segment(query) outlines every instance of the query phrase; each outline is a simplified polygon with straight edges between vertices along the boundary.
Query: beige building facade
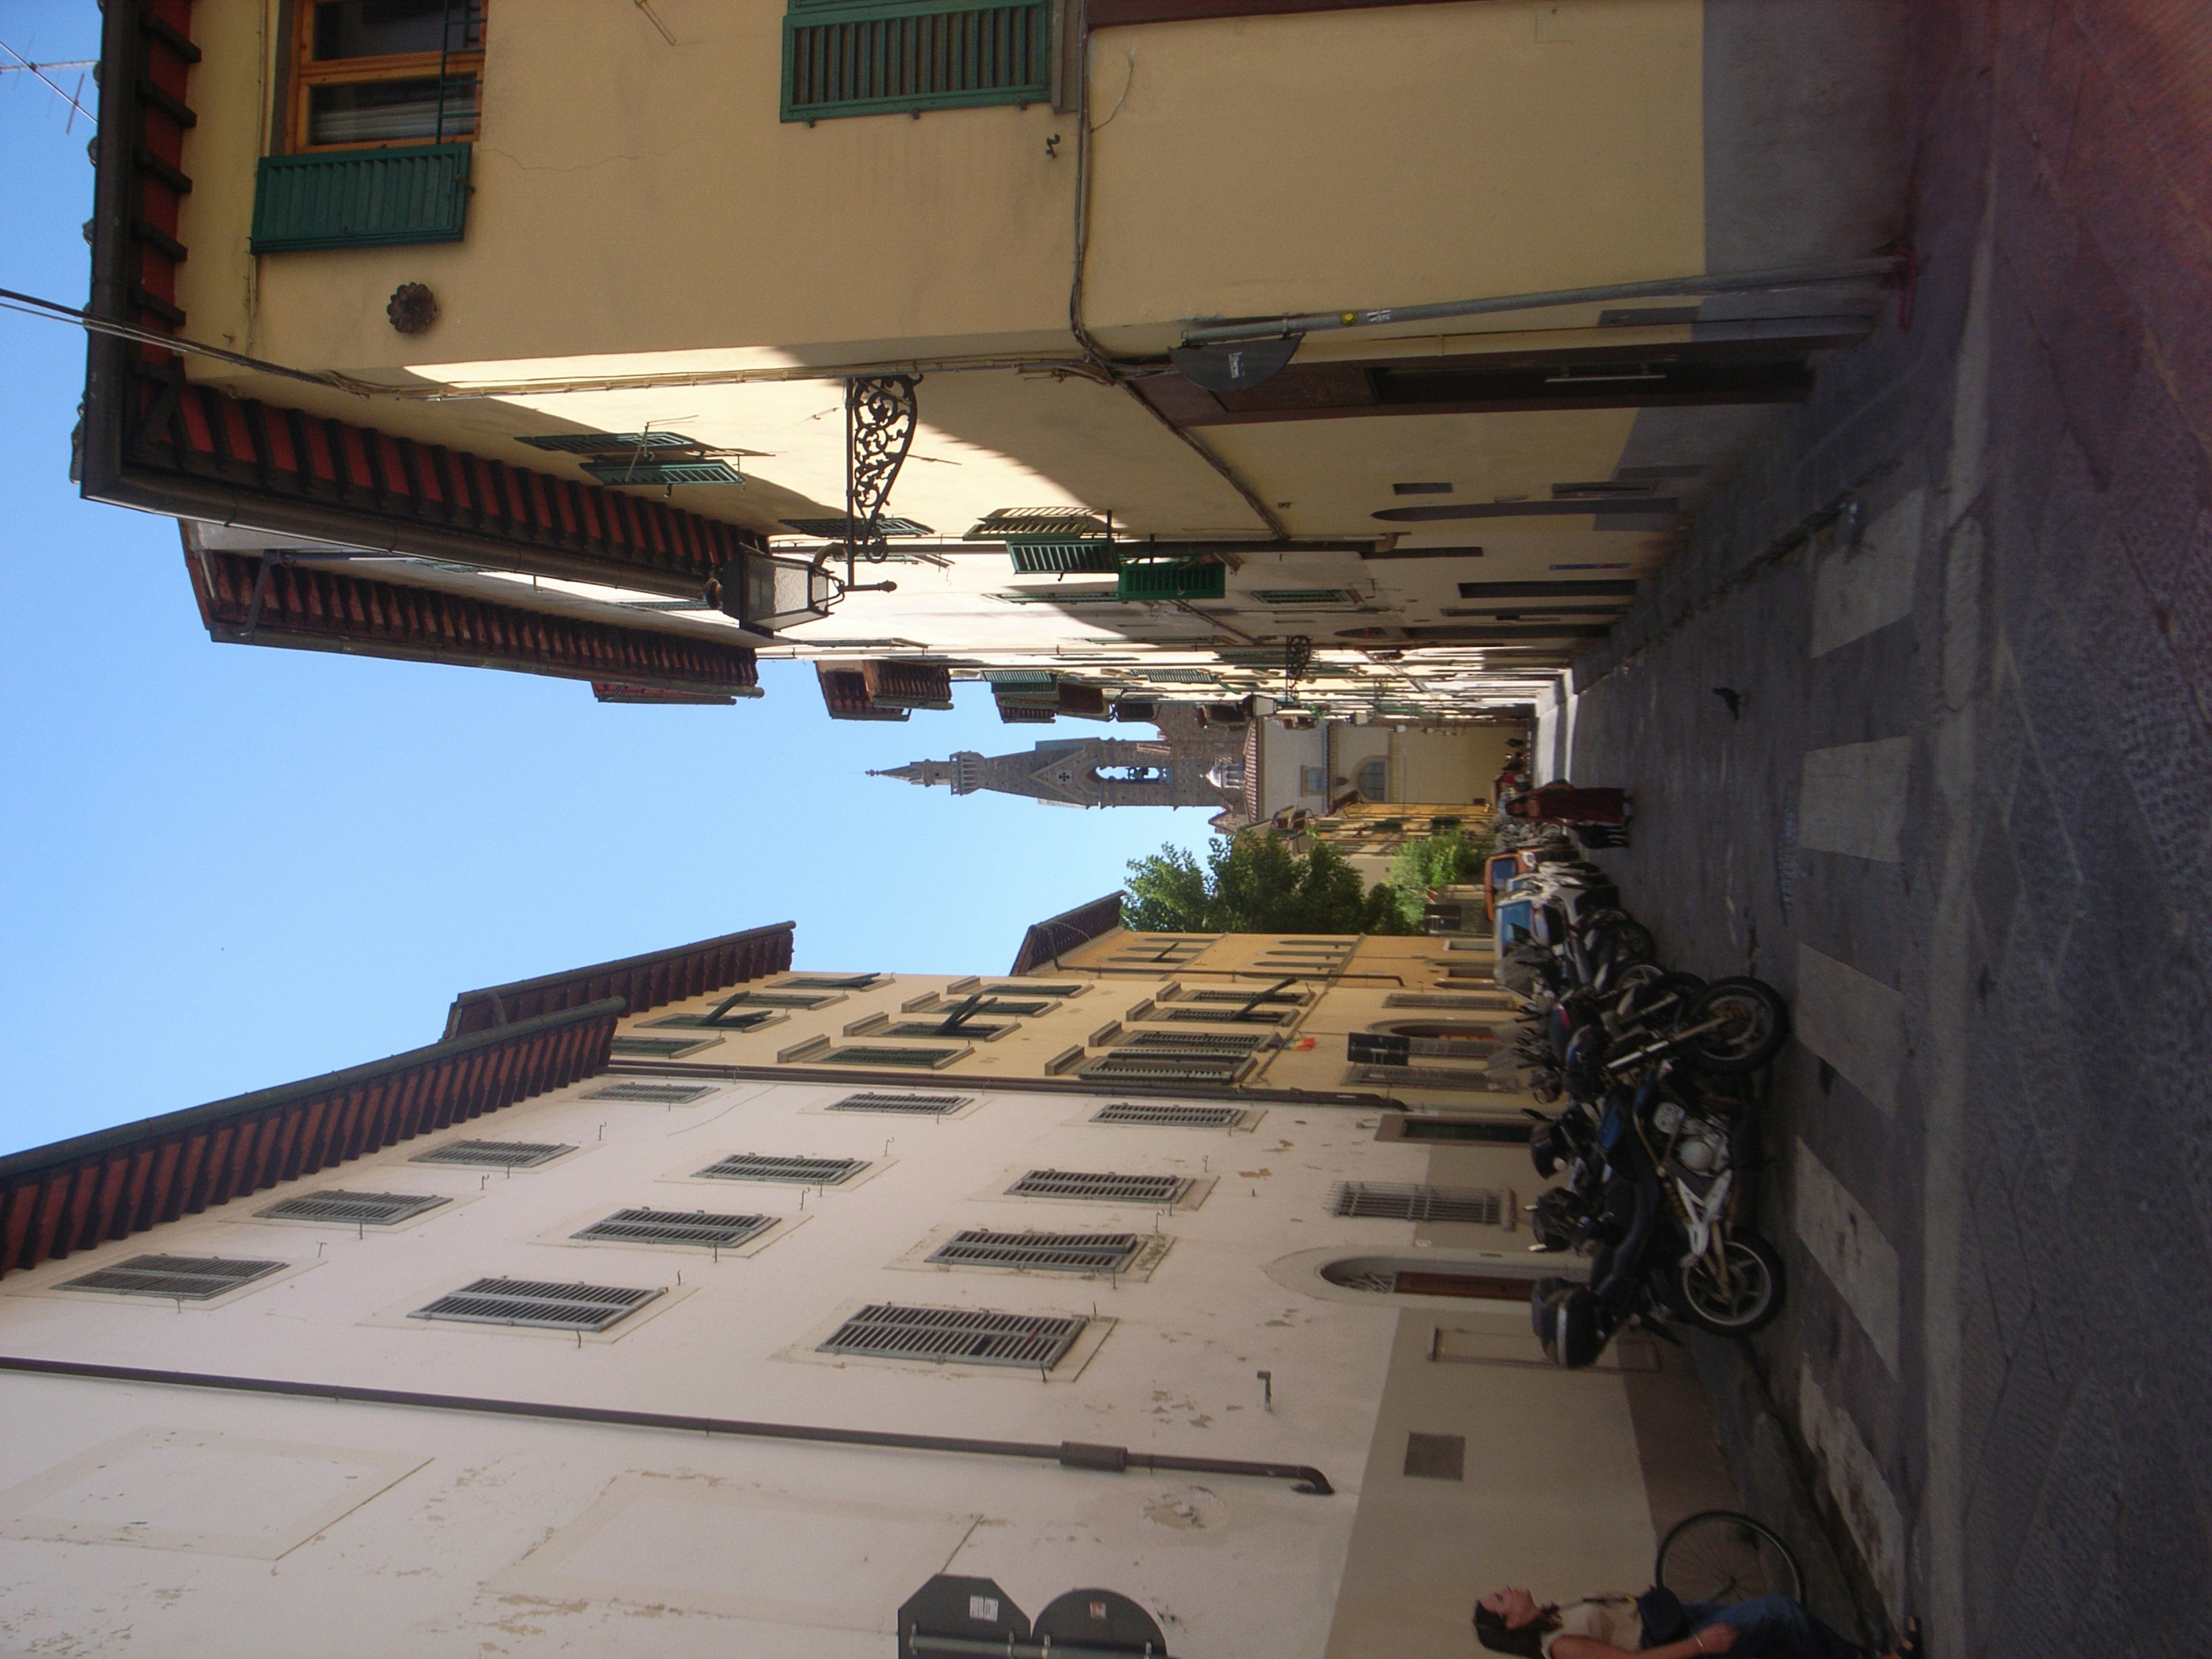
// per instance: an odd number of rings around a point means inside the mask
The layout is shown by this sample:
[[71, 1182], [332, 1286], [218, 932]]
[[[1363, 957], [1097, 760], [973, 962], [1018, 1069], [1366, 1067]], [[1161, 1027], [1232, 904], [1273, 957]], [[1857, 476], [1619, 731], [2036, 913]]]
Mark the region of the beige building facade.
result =
[[[937, 1634], [1148, 1634], [1174, 1655], [1385, 1656], [1464, 1644], [1468, 1601], [1493, 1581], [1637, 1584], [1671, 1521], [1729, 1495], [1692, 1381], [1631, 1342], [1607, 1368], [1567, 1376], [1539, 1363], [1522, 1290], [1535, 1270], [1514, 1213], [1533, 1184], [1506, 1097], [1347, 1077], [1343, 1034], [1398, 1015], [1397, 996], [1486, 1000], [1486, 988], [1430, 942], [1157, 938], [1105, 930], [1006, 979], [791, 970], [787, 926], [460, 996], [440, 1043], [384, 1062], [0, 1159], [0, 1410], [39, 1431], [0, 1437], [0, 1639], [11, 1648], [202, 1654], [885, 1654]], [[1266, 1043], [1211, 1065], [1221, 1032]], [[1477, 1131], [1441, 1139], [1407, 1130], [1415, 1121]]]
[[[1679, 524], [1777, 404], [1804, 397], [1820, 356], [1864, 336], [1895, 274], [1886, 64], [1856, 0], [1772, 9], [1737, 0], [1489, 0], [1289, 10], [1247, 0], [856, 0], [855, 4], [483, 0], [367, 9], [349, 0], [123, 0], [108, 21], [94, 315], [185, 349], [104, 343], [93, 372], [83, 450], [87, 493], [177, 514], [186, 530], [204, 617], [216, 637], [528, 666], [678, 695], [738, 695], [755, 653], [1054, 678], [1088, 695], [1208, 702], [1269, 694], [1324, 714], [1455, 720], [1523, 705], [1668, 556]], [[532, 641], [530, 618], [553, 614], [604, 634], [567, 648]], [[799, 600], [738, 604], [735, 591], [780, 568]], [[873, 562], [843, 578], [852, 522]]]

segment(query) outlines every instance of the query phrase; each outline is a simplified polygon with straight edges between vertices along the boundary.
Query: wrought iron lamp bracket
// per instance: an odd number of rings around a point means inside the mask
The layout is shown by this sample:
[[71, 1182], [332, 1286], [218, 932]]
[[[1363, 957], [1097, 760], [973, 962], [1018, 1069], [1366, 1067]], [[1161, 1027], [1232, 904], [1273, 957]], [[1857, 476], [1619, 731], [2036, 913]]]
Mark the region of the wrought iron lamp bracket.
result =
[[858, 376], [847, 382], [846, 416], [847, 456], [846, 550], [848, 586], [856, 557], [880, 562], [889, 552], [881, 526], [891, 489], [913, 441], [918, 420], [917, 376]]

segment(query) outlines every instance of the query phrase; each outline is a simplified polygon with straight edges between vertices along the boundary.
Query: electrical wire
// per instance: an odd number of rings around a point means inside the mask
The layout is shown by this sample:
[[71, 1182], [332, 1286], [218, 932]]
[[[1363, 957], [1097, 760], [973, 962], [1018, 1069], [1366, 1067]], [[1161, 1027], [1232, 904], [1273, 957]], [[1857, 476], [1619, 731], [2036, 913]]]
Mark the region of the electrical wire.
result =
[[301, 370], [97, 316], [86, 311], [7, 289], [0, 289], [0, 308], [48, 320], [69, 322], [90, 331], [183, 355], [201, 356], [254, 371], [343, 391], [365, 398], [383, 390], [339, 374]]

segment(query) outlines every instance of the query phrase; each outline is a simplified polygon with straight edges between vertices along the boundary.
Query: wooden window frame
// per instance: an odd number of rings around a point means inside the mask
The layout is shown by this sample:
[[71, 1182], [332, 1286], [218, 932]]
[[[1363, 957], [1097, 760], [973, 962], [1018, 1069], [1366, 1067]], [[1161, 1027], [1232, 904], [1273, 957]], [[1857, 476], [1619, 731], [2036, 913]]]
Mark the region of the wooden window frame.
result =
[[[320, 0], [290, 0], [290, 58], [284, 94], [289, 102], [284, 124], [288, 154], [337, 154], [349, 151], [474, 143], [481, 130], [484, 48], [481, 46], [462, 52], [409, 53], [319, 61], [313, 57], [314, 9]], [[478, 87], [475, 130], [462, 135], [316, 144], [309, 136], [309, 112], [314, 88], [319, 86], [366, 83], [369, 82], [441, 77], [446, 79], [471, 76]], [[484, 0], [487, 35], [491, 0]]]

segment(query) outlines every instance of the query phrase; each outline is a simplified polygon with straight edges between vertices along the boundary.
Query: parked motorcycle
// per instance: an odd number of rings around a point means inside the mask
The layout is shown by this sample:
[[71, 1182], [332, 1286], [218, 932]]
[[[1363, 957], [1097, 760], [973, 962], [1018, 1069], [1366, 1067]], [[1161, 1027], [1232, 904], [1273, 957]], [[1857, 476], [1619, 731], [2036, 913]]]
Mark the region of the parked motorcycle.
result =
[[1541, 1246], [1588, 1250], [1593, 1260], [1588, 1285], [1541, 1279], [1532, 1294], [1532, 1323], [1548, 1355], [1571, 1370], [1594, 1364], [1620, 1328], [1637, 1324], [1666, 1335], [1665, 1325], [1678, 1319], [1723, 1337], [1747, 1338], [1772, 1321], [1780, 1309], [1787, 1281], [1780, 1255], [1764, 1237], [1731, 1221], [1737, 1187], [1736, 1133], [1741, 1102], [1727, 1092], [1685, 1086], [1671, 1060], [1659, 1060], [1612, 1088], [1593, 1124], [1579, 1106], [1553, 1120], [1543, 1139], [1546, 1155], [1571, 1150], [1569, 1182], [1546, 1193], [1531, 1212]]

